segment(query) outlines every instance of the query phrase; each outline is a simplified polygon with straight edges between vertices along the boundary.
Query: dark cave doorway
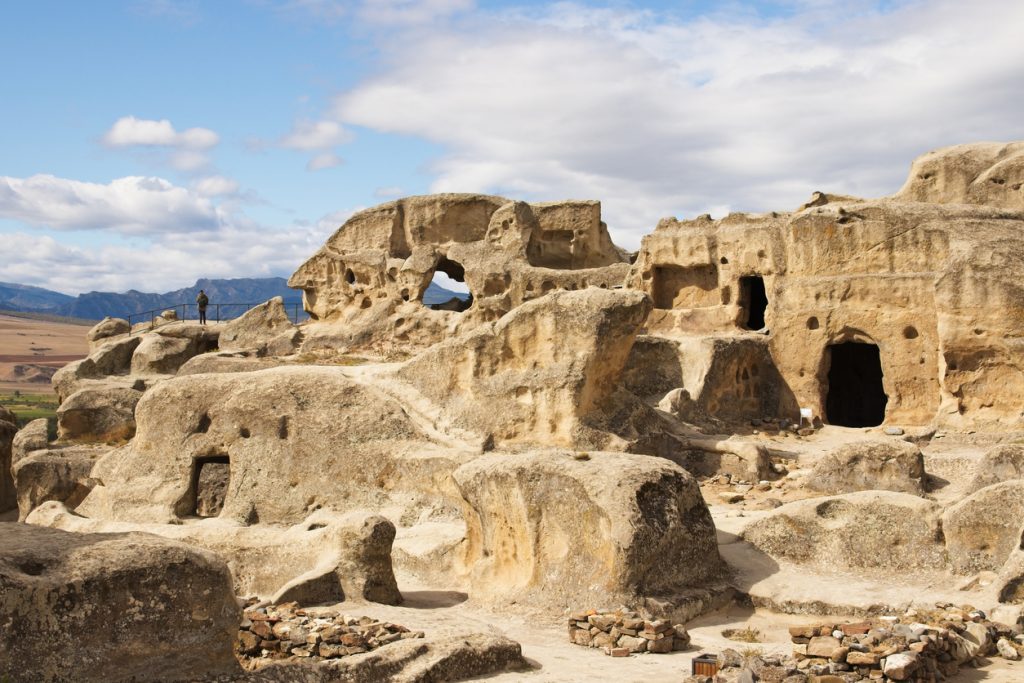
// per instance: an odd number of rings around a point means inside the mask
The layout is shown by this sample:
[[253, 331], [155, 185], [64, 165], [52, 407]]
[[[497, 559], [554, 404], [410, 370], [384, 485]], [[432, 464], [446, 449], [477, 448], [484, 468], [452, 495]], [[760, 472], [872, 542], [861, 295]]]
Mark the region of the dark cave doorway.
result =
[[881, 425], [884, 420], [888, 398], [884, 391], [879, 349], [877, 345], [868, 343], [845, 342], [827, 347], [828, 377], [828, 391], [826, 399], [826, 419], [830, 424], [848, 427], [871, 427]]
[[194, 505], [192, 512], [195, 516], [207, 518], [219, 516], [224, 506], [230, 481], [230, 460], [228, 455], [211, 455], [196, 458], [193, 462], [191, 488], [192, 498]]
[[470, 308], [473, 303], [473, 296], [465, 282], [465, 270], [462, 264], [443, 256], [435, 268], [431, 282], [423, 296], [423, 304], [434, 310], [442, 310], [462, 312]]
[[739, 300], [743, 310], [740, 323], [743, 328], [755, 331], [762, 330], [766, 325], [766, 312], [769, 302], [767, 296], [764, 279], [760, 276], [745, 276], [740, 278], [740, 295]]

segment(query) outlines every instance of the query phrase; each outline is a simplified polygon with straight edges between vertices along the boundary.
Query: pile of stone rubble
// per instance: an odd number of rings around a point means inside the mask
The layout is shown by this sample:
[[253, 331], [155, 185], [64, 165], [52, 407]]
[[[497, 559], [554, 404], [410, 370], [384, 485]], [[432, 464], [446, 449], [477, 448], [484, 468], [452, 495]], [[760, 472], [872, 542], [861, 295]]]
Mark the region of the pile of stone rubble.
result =
[[968, 607], [960, 608], [941, 603], [933, 610], [910, 610], [901, 617], [885, 616], [863, 622], [790, 627], [789, 631], [794, 647], [792, 656], [744, 656], [734, 650], [726, 650], [719, 654], [717, 683], [745, 680], [784, 680], [793, 683], [827, 680], [848, 683], [865, 680], [885, 682], [934, 683], [956, 675], [961, 666], [978, 664], [977, 658], [993, 654], [1016, 661], [1024, 650], [1024, 636], [1020, 625], [1009, 626], [989, 621], [984, 613]]
[[357, 617], [340, 614], [336, 611], [324, 608], [301, 609], [293, 602], [277, 605], [253, 606], [245, 610], [238, 638], [238, 656], [243, 663], [258, 666], [260, 660], [277, 660], [294, 658], [329, 659], [364, 653], [399, 640], [424, 637], [423, 631], [411, 631], [402, 625], [378, 621], [366, 616]]
[[667, 653], [688, 648], [691, 637], [682, 625], [659, 620], [647, 621], [635, 612], [623, 610], [611, 611], [591, 610], [572, 614], [568, 620], [568, 639], [575, 644], [601, 649], [607, 654], [614, 657], [625, 657], [635, 653]]

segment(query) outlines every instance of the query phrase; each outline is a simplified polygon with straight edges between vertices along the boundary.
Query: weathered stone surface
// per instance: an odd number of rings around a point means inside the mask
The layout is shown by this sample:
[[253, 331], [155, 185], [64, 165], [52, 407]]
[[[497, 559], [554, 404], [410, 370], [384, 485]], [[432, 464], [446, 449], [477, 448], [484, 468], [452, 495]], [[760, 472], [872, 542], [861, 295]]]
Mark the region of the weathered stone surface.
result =
[[185, 322], [162, 326], [155, 331], [144, 335], [141, 342], [133, 353], [131, 361], [131, 373], [136, 374], [175, 374], [184, 363], [193, 357], [217, 347], [219, 332], [207, 326]]
[[998, 570], [1006, 561], [1014, 549], [1020, 546], [1022, 533], [1024, 529], [1024, 480], [1019, 479], [992, 485], [980, 490], [946, 510], [942, 517], [942, 524], [951, 563], [955, 571], [966, 574], [986, 570]]
[[57, 371], [50, 380], [60, 402], [79, 389], [83, 380], [98, 379], [112, 375], [124, 375], [130, 373], [133, 354], [142, 341], [142, 335], [103, 341], [84, 359], [70, 363]]
[[[600, 203], [592, 201], [570, 201], [553, 204], [529, 204], [492, 196], [463, 194], [442, 194], [401, 199], [356, 213], [310, 258], [290, 277], [289, 285], [303, 290], [304, 305], [315, 321], [306, 327], [305, 347], [368, 348], [397, 344], [404, 350], [418, 349], [500, 317], [522, 303], [552, 291], [620, 285], [628, 269], [627, 256], [613, 245], [600, 218]], [[471, 296], [469, 308], [463, 312], [422, 305], [423, 295], [437, 270], [465, 283]]]
[[15, 434], [12, 443], [12, 465], [16, 463], [33, 451], [46, 448], [48, 444], [48, 421], [44, 418], [39, 418], [28, 423]]
[[0, 554], [0, 651], [0, 676], [15, 680], [70, 680], [86, 682], [118, 680], [155, 681], [184, 681], [240, 671], [232, 653], [240, 616], [226, 564], [213, 554], [165, 539], [142, 534], [77, 534], [20, 524], [2, 523]]
[[459, 468], [453, 477], [466, 503], [467, 540], [463, 549], [463, 565], [475, 590], [474, 595], [486, 594], [488, 598], [528, 597], [542, 604], [569, 606], [628, 600], [638, 595], [671, 595], [688, 587], [705, 585], [722, 579], [724, 567], [718, 555], [714, 527], [695, 480], [678, 466], [663, 460], [644, 456], [598, 452], [585, 462], [554, 453], [488, 455]]
[[925, 475], [923, 455], [917, 446], [900, 440], [857, 442], [845, 444], [828, 453], [816, 462], [811, 473], [804, 481], [809, 488], [829, 494], [836, 494], [867, 490], [886, 490], [922, 495], [925, 491]]
[[915, 671], [919, 668], [920, 664], [917, 654], [910, 652], [902, 652], [886, 657], [883, 666], [883, 672], [886, 676], [895, 681], [903, 681], [909, 679]]
[[17, 505], [16, 494], [11, 473], [11, 467], [13, 459], [13, 443], [18, 431], [13, 413], [0, 406], [0, 512], [6, 512]]
[[743, 535], [746, 540], [773, 557], [797, 563], [831, 567], [864, 568], [875, 567], [892, 569], [941, 568], [946, 565], [946, 554], [942, 540], [940, 520], [941, 508], [936, 504], [913, 495], [893, 492], [865, 491], [855, 493], [798, 501], [781, 506], [747, 527]]
[[118, 441], [130, 439], [135, 433], [134, 410], [143, 393], [130, 388], [114, 384], [110, 385], [90, 384], [78, 390], [63, 400], [57, 411], [58, 434], [61, 439], [96, 441]]
[[649, 300], [642, 293], [591, 288], [585, 291], [556, 293], [520, 306], [496, 322], [435, 346], [404, 365], [398, 375], [441, 406], [442, 414], [456, 426], [490, 435], [495, 443], [532, 443], [544, 446], [600, 447], [618, 439], [589, 427], [611, 397], [635, 336], [650, 308]]
[[127, 320], [108, 316], [91, 328], [85, 336], [90, 346], [90, 350], [93, 350], [109, 338], [127, 334], [130, 330], [130, 326]]
[[285, 361], [271, 357], [259, 357], [242, 352], [211, 352], [196, 356], [185, 362], [177, 372], [177, 376], [182, 376], [196, 374], [217, 373], [248, 372], [276, 367], [285, 364]]
[[20, 521], [24, 521], [32, 510], [46, 501], [61, 501], [73, 510], [85, 497], [94, 483], [90, 478], [92, 468], [98, 459], [111, 449], [104, 446], [74, 445], [35, 450], [14, 464], [12, 473], [16, 490]]
[[[291, 599], [302, 602], [324, 595], [339, 596], [338, 600], [366, 600], [388, 604], [399, 604], [401, 600], [391, 565], [391, 550], [394, 525], [383, 517], [357, 512], [340, 514], [326, 510], [317, 510], [299, 523], [288, 527], [262, 525], [244, 526], [225, 521], [218, 524], [148, 524], [128, 522], [107, 522], [72, 514], [63, 504], [52, 502], [38, 506], [27, 519], [28, 523], [82, 533], [94, 533], [99, 531], [142, 532], [166, 537], [215, 552], [229, 562], [239, 593], [269, 598], [293, 591]], [[333, 574], [333, 586], [324, 579], [317, 585], [303, 585], [329, 573]]]
[[976, 463], [976, 475], [967, 487], [969, 494], [991, 485], [1012, 480], [1024, 479], [1024, 444], [1003, 444], [995, 447], [986, 452]]
[[298, 328], [292, 323], [284, 306], [283, 297], [276, 297], [251, 309], [241, 316], [226, 323], [221, 330], [219, 338], [219, 347], [221, 351], [231, 351], [248, 350], [259, 356], [278, 356], [292, 354], [301, 338]]
[[304, 519], [313, 509], [329, 504], [342, 511], [363, 506], [375, 510], [392, 494], [428, 496], [434, 502], [453, 490], [440, 473], [452, 471], [469, 453], [440, 448], [418, 427], [399, 404], [381, 391], [349, 379], [340, 368], [296, 365], [248, 373], [197, 375], [168, 379], [147, 391], [136, 408], [137, 434], [130, 444], [101, 460], [94, 475], [104, 483], [93, 490], [80, 508], [81, 513], [95, 518], [145, 522], [174, 521], [197, 513], [193, 472], [205, 462], [228, 460], [230, 477], [220, 518], [288, 525]]
[[1024, 208], [1024, 201], [1019, 190], [1024, 177], [1024, 143], [989, 143], [985, 142], [952, 146], [930, 152], [914, 160], [907, 182], [895, 197], [903, 201], [945, 204], [974, 204], [1018, 210]]

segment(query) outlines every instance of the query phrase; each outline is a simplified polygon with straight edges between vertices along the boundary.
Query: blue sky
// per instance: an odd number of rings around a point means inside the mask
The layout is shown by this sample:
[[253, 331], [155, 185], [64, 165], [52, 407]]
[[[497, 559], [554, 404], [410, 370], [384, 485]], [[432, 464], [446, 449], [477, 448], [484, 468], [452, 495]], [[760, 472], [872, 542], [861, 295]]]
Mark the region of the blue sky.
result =
[[0, 279], [75, 293], [92, 290], [163, 290], [189, 285], [198, 277], [286, 276], [353, 211], [402, 195], [442, 191], [482, 191], [523, 199], [597, 198], [616, 242], [633, 249], [662, 216], [793, 209], [816, 189], [877, 197], [897, 190], [913, 157], [929, 149], [967, 141], [1024, 139], [1024, 40], [1024, 4], [1005, 0], [871, 3], [859, 1], [539, 3], [460, 0], [222, 0], [6, 3], [0, 33]]

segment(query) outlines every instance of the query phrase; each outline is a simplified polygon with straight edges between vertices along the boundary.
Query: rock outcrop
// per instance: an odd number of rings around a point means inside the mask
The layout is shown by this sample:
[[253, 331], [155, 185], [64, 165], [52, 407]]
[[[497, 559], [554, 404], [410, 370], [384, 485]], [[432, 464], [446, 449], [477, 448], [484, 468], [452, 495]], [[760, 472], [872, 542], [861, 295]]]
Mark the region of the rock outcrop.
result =
[[302, 337], [298, 327], [292, 323], [285, 309], [282, 297], [276, 297], [251, 309], [241, 316], [226, 323], [220, 331], [218, 347], [222, 351], [249, 351], [258, 356], [284, 356], [293, 353]]
[[112, 337], [115, 337], [127, 334], [132, 330], [127, 320], [108, 316], [91, 328], [86, 335], [91, 351]]
[[868, 490], [886, 490], [921, 495], [926, 491], [924, 461], [920, 448], [914, 445], [900, 440], [857, 442], [845, 444], [826, 454], [814, 464], [813, 469], [804, 481], [807, 487], [828, 494], [837, 494]]
[[486, 593], [490, 600], [527, 599], [532, 603], [563, 606], [634, 601], [637, 596], [671, 596], [691, 588], [723, 580], [725, 568], [718, 555], [714, 526], [694, 479], [674, 464], [645, 456], [596, 452], [581, 460], [563, 452], [531, 454], [493, 454], [468, 463], [455, 472], [454, 479], [464, 499], [467, 535], [462, 562], [476, 594]]
[[5, 512], [17, 506], [16, 492], [11, 473], [13, 443], [18, 430], [13, 413], [0, 405], [0, 512]]
[[157, 681], [190, 681], [240, 671], [232, 651], [240, 617], [226, 564], [213, 554], [172, 541], [142, 534], [75, 534], [22, 524], [0, 523], [3, 542], [0, 546], [0, 637], [0, 677], [16, 680], [103, 682], [114, 680]]
[[143, 393], [137, 390], [117, 384], [105, 385], [96, 383], [85, 386], [63, 400], [57, 411], [58, 434], [60, 438], [69, 440], [110, 441], [122, 441], [130, 439], [135, 433], [134, 410]]
[[968, 492], [972, 493], [981, 489], [995, 484], [1018, 479], [1024, 479], [1024, 444], [1005, 444], [989, 449], [977, 463], [975, 468], [976, 474], [973, 479], [968, 485]]
[[407, 363], [397, 374], [441, 407], [441, 414], [457, 427], [481, 433], [496, 445], [513, 443], [592, 448], [606, 447], [611, 437], [596, 433], [587, 423], [592, 414], [608, 407], [635, 336], [650, 309], [649, 299], [639, 292], [611, 291], [593, 288], [582, 291], [555, 293], [520, 306], [500, 320], [436, 345]]
[[946, 567], [946, 554], [942, 539], [941, 506], [911, 494], [876, 491], [862, 492], [798, 501], [781, 506], [746, 528], [743, 534], [744, 539], [774, 558], [815, 566], [860, 569], [870, 568], [904, 570], [923, 569], [940, 569]]
[[95, 483], [91, 478], [92, 468], [100, 457], [109, 451], [109, 447], [92, 445], [57, 445], [34, 450], [18, 460], [11, 469], [17, 493], [17, 502], [19, 513], [19, 521], [24, 521], [32, 510], [47, 501], [60, 501], [73, 510], [83, 500]]
[[946, 510], [942, 517], [942, 526], [951, 563], [955, 571], [966, 574], [986, 570], [999, 570], [1007, 560], [1014, 549], [1021, 546], [1024, 529], [1024, 478], [997, 484], [981, 489]]

